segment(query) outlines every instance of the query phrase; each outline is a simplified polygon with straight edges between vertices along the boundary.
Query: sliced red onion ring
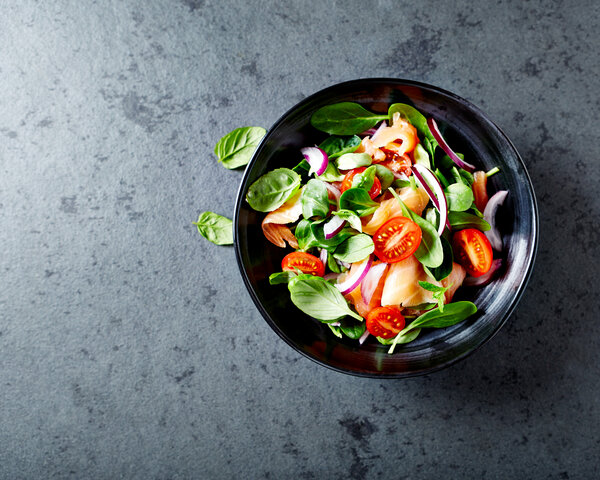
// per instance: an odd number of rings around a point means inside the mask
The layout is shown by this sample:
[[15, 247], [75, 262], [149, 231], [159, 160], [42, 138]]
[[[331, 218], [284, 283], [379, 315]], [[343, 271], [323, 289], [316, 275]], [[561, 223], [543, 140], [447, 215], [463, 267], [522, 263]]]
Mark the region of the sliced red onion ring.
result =
[[495, 259], [492, 263], [490, 270], [485, 274], [481, 276], [477, 277], [473, 277], [469, 276], [464, 280], [463, 285], [468, 286], [480, 286], [485, 285], [491, 281], [493, 277], [497, 270], [501, 267], [502, 263], [502, 259]]
[[495, 193], [488, 201], [483, 213], [484, 219], [490, 224], [491, 228], [490, 230], [484, 232], [494, 250], [498, 251], [502, 251], [502, 239], [498, 230], [495, 224], [495, 217], [498, 207], [503, 204], [504, 201], [508, 194], [508, 191], [502, 190]]
[[325, 223], [323, 228], [325, 239], [330, 239], [334, 237], [338, 233], [342, 230], [346, 222], [345, 220], [340, 217], [336, 215], [332, 215], [329, 221]]
[[373, 255], [369, 255], [369, 257], [361, 262], [358, 266], [353, 274], [348, 276], [348, 278], [343, 282], [335, 285], [344, 296], [354, 290], [361, 282], [371, 267], [373, 259]]
[[440, 214], [440, 223], [437, 230], [438, 235], [442, 235], [445, 225], [450, 229], [450, 225], [448, 219], [448, 207], [446, 198], [441, 184], [433, 172], [423, 165], [415, 164], [412, 168], [414, 174], [419, 184], [423, 187], [439, 212]]
[[376, 131], [372, 134], [371, 139], [371, 141], [375, 141], [376, 139], [376, 138], [384, 128], [387, 128], [387, 124], [384, 120], [379, 126]]
[[327, 265], [327, 263], [328, 253], [326, 249], [322, 248], [320, 252], [320, 259], [323, 264], [323, 265]]
[[360, 342], [358, 343], [362, 345], [366, 339], [370, 334], [371, 333], [367, 330], [365, 330], [365, 331], [361, 336], [358, 341]]
[[387, 264], [385, 263], [381, 263], [376, 265], [371, 267], [371, 268], [363, 280], [361, 284], [361, 293], [362, 299], [365, 304], [369, 305], [369, 304], [376, 289], [382, 276], [386, 270]]
[[316, 174], [318, 176], [324, 173], [327, 167], [328, 163], [328, 157], [327, 153], [323, 150], [317, 147], [305, 147], [300, 150], [303, 155], [311, 167], [311, 171], [314, 171]]
[[449, 146], [443, 138], [435, 120], [431, 117], [427, 118], [427, 123], [432, 134], [437, 142], [447, 155], [461, 168], [470, 172], [475, 171], [475, 167], [461, 159]]
[[339, 202], [339, 197], [340, 199], [341, 194], [340, 190], [335, 186], [328, 182], [324, 182], [327, 189], [335, 198], [336, 202]]

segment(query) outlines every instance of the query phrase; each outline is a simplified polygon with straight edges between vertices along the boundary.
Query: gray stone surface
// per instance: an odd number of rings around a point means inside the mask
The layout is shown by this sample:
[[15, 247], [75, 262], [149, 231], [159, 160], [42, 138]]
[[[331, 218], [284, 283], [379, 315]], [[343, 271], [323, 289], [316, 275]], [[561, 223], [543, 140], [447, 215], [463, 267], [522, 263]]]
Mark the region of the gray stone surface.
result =
[[[2, 0], [0, 8], [0, 477], [8, 479], [52, 478], [219, 479], [242, 478], [558, 478], [597, 478], [600, 447], [600, 335], [597, 275], [600, 229], [598, 1], [570, 1], [339, 2], [211, 1], [60, 1]], [[488, 344], [465, 362], [433, 375], [402, 381], [360, 379], [332, 372], [294, 353], [264, 323], [243, 286], [231, 248], [213, 246], [200, 237], [191, 223], [203, 209], [231, 216], [241, 172], [222, 169], [211, 152], [217, 139], [235, 126], [270, 125], [288, 108], [312, 92], [339, 81], [370, 76], [404, 77], [440, 85], [480, 105], [509, 135], [525, 159], [537, 191], [541, 217], [541, 239], [536, 268], [526, 294], [506, 327]]]

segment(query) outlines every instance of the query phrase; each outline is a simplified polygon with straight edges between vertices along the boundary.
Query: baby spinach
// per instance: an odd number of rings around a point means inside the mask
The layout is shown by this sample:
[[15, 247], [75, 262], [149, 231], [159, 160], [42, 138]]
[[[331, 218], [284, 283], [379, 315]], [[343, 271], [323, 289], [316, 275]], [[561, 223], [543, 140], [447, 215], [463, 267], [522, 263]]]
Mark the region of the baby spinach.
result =
[[464, 212], [456, 212], [450, 211], [448, 215], [449, 223], [453, 228], [458, 230], [468, 228], [474, 228], [478, 229], [482, 231], [486, 231], [491, 228], [488, 222], [479, 217], [475, 215]]
[[358, 322], [353, 319], [346, 317], [340, 320], [340, 328], [343, 333], [347, 336], [352, 339], [357, 340], [363, 335], [366, 329], [365, 322]]
[[324, 140], [318, 147], [326, 152], [330, 160], [338, 157], [346, 153], [352, 153], [357, 149], [361, 142], [361, 138], [355, 135], [349, 137], [331, 136]]
[[351, 102], [343, 102], [325, 106], [317, 110], [312, 116], [310, 121], [313, 127], [330, 134], [337, 135], [351, 135], [358, 134], [376, 125], [379, 121], [388, 119], [388, 115], [378, 115], [370, 112], [357, 103]]
[[298, 242], [298, 249], [301, 251], [305, 251], [313, 247], [317, 242], [312, 230], [312, 226], [310, 221], [306, 219], [302, 219], [297, 225], [294, 234]]
[[416, 164], [422, 165], [429, 169], [431, 168], [431, 165], [429, 155], [423, 146], [419, 142], [416, 146], [413, 153]]
[[452, 248], [450, 244], [447, 239], [442, 236], [441, 235], [440, 240], [442, 245], [443, 253], [443, 261], [441, 265], [437, 267], [432, 268], [424, 267], [426, 273], [435, 279], [435, 280], [440, 281], [447, 277], [452, 272], [453, 266], [453, 253]]
[[388, 339], [386, 343], [380, 342], [386, 344], [391, 344], [389, 351], [388, 349], [388, 354], [393, 354], [396, 344], [405, 344], [414, 341], [419, 335], [422, 329], [416, 328], [418, 329], [406, 331], [406, 329], [404, 329], [395, 337], [391, 339]]
[[351, 210], [361, 217], [371, 214], [379, 207], [379, 204], [371, 199], [367, 191], [360, 188], [351, 188], [342, 193], [339, 200], [339, 204], [341, 209]]
[[327, 253], [327, 261], [326, 263], [328, 268], [334, 273], [341, 273], [341, 271], [340, 267], [333, 257], [328, 251]]
[[217, 143], [214, 150], [219, 162], [225, 167], [229, 169], [237, 168], [246, 165], [250, 160], [259, 143], [266, 134], [266, 130], [261, 127], [242, 127], [236, 129], [222, 137]]
[[444, 191], [448, 204], [449, 210], [462, 212], [470, 208], [474, 200], [474, 196], [471, 188], [463, 183], [455, 183], [448, 186]]
[[309, 274], [301, 274], [291, 280], [288, 284], [292, 302], [302, 311], [306, 314], [319, 320], [327, 322], [335, 321], [341, 317], [348, 315], [362, 322], [362, 318], [350, 309], [346, 300], [337, 288], [329, 283], [321, 277], [314, 276]]
[[419, 285], [424, 289], [428, 291], [432, 292], [432, 296], [433, 300], [437, 301], [440, 312], [443, 312], [445, 299], [445, 293], [449, 287], [438, 286], [433, 284], [429, 282], [419, 281]]
[[322, 221], [311, 223], [311, 229], [314, 240], [312, 247], [325, 248], [329, 252], [333, 252], [337, 246], [348, 238], [357, 234], [354, 229], [346, 227], [333, 237], [329, 239], [325, 239]]
[[462, 178], [464, 182], [470, 186], [474, 183], [474, 178], [473, 174], [461, 168], [457, 170], [459, 171], [459, 173]]
[[443, 312], [438, 308], [429, 311], [421, 315], [403, 330], [404, 333], [419, 328], [442, 328], [451, 326], [462, 321], [477, 312], [477, 308], [474, 303], [467, 301], [460, 301], [445, 305]]
[[375, 177], [376, 171], [376, 167], [372, 165], [363, 172], [355, 175], [353, 179], [352, 188], [362, 188], [368, 192], [373, 185]]
[[341, 209], [332, 213], [332, 214], [340, 217], [348, 222], [351, 226], [351, 227], [360, 232], [362, 232], [362, 224], [359, 216], [355, 212], [348, 210]]
[[422, 234], [421, 242], [414, 255], [421, 263], [427, 267], [434, 268], [440, 266], [443, 261], [443, 250], [440, 238], [434, 226], [426, 220], [408, 209], [395, 191], [390, 188], [389, 190], [400, 204], [404, 216], [410, 219], [420, 227]]
[[367, 166], [371, 165], [372, 159], [370, 155], [366, 153], [345, 153], [336, 159], [337, 167], [341, 170], [349, 170], [360, 167]]
[[389, 169], [379, 164], [375, 164], [376, 171], [376, 175], [379, 179], [381, 184], [381, 190], [383, 191], [388, 189], [393, 183], [395, 178], [393, 172]]
[[292, 172], [293, 171], [301, 175], [307, 175], [310, 170], [310, 164], [305, 160], [307, 159], [302, 159], [297, 165], [292, 168]]
[[297, 191], [300, 186], [301, 178], [297, 173], [292, 170], [285, 168], [280, 168], [271, 171], [262, 176], [253, 183], [249, 188], [246, 197], [247, 201], [253, 209], [263, 212], [269, 212], [277, 209]]
[[391, 122], [395, 113], [399, 113], [414, 126], [423, 137], [428, 139], [432, 142], [436, 142], [428, 127], [426, 118], [415, 108], [411, 105], [400, 103], [393, 103], [388, 110], [388, 115]]
[[297, 272], [287, 271], [283, 271], [281, 272], [275, 272], [269, 276], [269, 283], [272, 285], [287, 283], [289, 283], [289, 281], [297, 276]]
[[304, 218], [308, 219], [314, 216], [326, 218], [329, 212], [329, 206], [328, 191], [323, 181], [315, 179], [310, 179], [303, 190], [301, 196], [302, 211]]
[[374, 244], [372, 238], [368, 235], [362, 233], [351, 237], [350, 237], [340, 244], [334, 251], [333, 256], [337, 259], [344, 262], [351, 263], [362, 261], [370, 255], [374, 250]]
[[211, 242], [218, 245], [229, 245], [233, 244], [232, 220], [209, 211], [200, 214], [197, 222], [191, 222], [197, 226], [198, 232]]
[[330, 329], [335, 336], [339, 338], [343, 338], [343, 336], [341, 332], [341, 328], [340, 327], [336, 325], [332, 325], [331, 323], [326, 323], [326, 324]]
[[336, 166], [333, 162], [329, 162], [326, 168], [325, 172], [318, 177], [321, 180], [329, 182], [336, 182], [344, 180], [345, 175], [339, 172], [338, 168]]
[[440, 170], [436, 168], [434, 171], [434, 173], [444, 188], [448, 187], [450, 184], [449, 182]]

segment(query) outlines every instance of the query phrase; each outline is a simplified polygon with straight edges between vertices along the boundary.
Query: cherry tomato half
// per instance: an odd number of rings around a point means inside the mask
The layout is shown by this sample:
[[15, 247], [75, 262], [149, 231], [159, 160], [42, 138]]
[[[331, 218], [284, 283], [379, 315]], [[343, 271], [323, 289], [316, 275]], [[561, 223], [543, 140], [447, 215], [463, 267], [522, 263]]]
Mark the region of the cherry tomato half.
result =
[[376, 232], [373, 238], [375, 248], [374, 252], [381, 261], [388, 263], [393, 263], [398, 262], [407, 258], [415, 252], [420, 245], [422, 234], [420, 227], [413, 221], [405, 217], [394, 217], [382, 225]]
[[[345, 176], [342, 183], [341, 188], [342, 193], [348, 189], [352, 188], [353, 180], [354, 176], [365, 171], [367, 167], [360, 167], [349, 171]], [[381, 184], [379, 179], [376, 176], [374, 179], [373, 185], [369, 191], [369, 195], [371, 199], [376, 198], [381, 192]]]
[[466, 269], [469, 274], [475, 277], [481, 276], [488, 272], [491, 267], [493, 258], [492, 248], [488, 239], [482, 232], [476, 229], [471, 228], [462, 230], [454, 234], [452, 245], [455, 257], [460, 264]]
[[366, 328], [372, 335], [386, 339], [396, 336], [405, 326], [405, 320], [399, 309], [395, 307], [377, 307], [370, 311], [366, 320]]
[[397, 174], [403, 174], [409, 177], [412, 173], [412, 162], [409, 156], [405, 154], [404, 155], [400, 155], [390, 150], [384, 148], [380, 149], [386, 154], [386, 160], [385, 160], [379, 164], [387, 168], [393, 172]]
[[324, 276], [325, 268], [320, 259], [313, 255], [303, 252], [292, 252], [284, 257], [282, 261], [282, 270], [286, 271], [295, 271], [296, 268], [303, 272], [303, 273], [310, 274], [317, 276]]

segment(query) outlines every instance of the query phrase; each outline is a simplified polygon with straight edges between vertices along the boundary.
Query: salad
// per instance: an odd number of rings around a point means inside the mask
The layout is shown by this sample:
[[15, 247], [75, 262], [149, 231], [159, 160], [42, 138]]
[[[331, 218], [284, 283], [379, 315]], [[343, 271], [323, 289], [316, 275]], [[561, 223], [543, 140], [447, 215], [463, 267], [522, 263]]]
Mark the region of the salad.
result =
[[324, 106], [311, 116], [311, 126], [329, 135], [317, 146], [306, 146], [298, 151], [299, 163], [292, 168], [276, 168], [262, 176], [249, 187], [246, 200], [253, 209], [267, 213], [261, 224], [265, 239], [279, 247], [292, 250], [283, 257], [281, 269], [268, 277], [271, 284], [287, 284], [292, 303], [307, 315], [327, 325], [335, 336], [352, 338], [362, 344], [370, 335], [388, 346], [392, 354], [396, 345], [414, 341], [424, 328], [442, 328], [461, 322], [478, 310], [471, 301], [452, 301], [457, 290], [463, 285], [480, 286], [490, 281], [501, 266], [502, 239], [494, 224], [495, 213], [506, 197], [507, 191], [499, 191], [488, 199], [487, 178], [497, 172], [497, 167], [485, 173], [469, 163], [446, 142], [434, 118], [427, 118], [410, 105], [397, 103], [390, 106], [387, 114], [375, 114], [356, 103], [345, 102]]

